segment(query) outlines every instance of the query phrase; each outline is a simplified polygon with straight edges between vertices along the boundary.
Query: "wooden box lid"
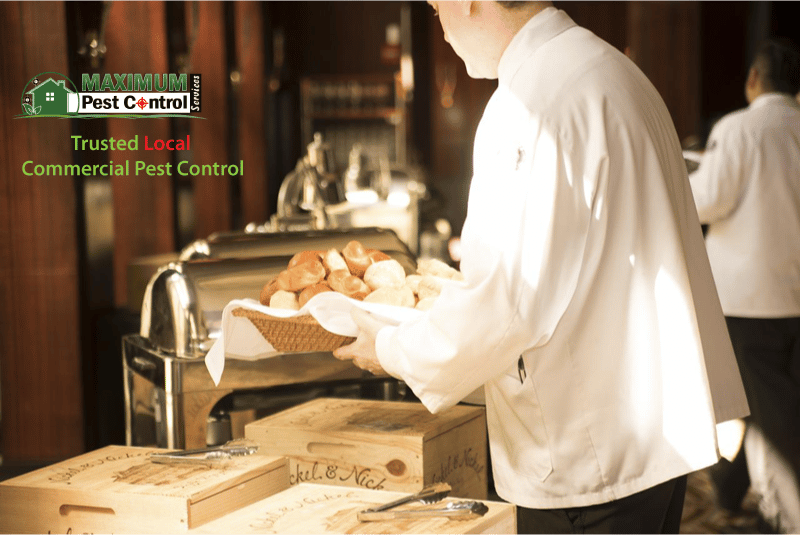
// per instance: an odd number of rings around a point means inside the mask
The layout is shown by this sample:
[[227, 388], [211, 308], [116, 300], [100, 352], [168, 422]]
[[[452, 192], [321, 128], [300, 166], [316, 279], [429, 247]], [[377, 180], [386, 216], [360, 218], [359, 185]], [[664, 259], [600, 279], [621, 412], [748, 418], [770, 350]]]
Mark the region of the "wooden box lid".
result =
[[191, 464], [157, 464], [148, 459], [151, 452], [166, 452], [160, 449], [122, 446], [108, 446], [0, 483], [0, 533], [86, 532], [147, 533], [183, 532], [289, 487], [288, 464], [286, 458], [255, 455], [231, 458], [218, 466]]
[[[481, 517], [468, 520], [455, 520], [439, 517], [409, 520], [405, 519], [386, 520], [375, 522], [358, 522], [357, 513], [365, 509], [386, 503], [405, 495], [406, 493], [303, 483], [215, 520], [195, 529], [191, 533], [234, 533], [239, 534], [262, 533], [481, 533], [516, 533], [516, 509], [514, 505], [502, 502], [482, 501], [488, 508], [488, 512]], [[443, 506], [452, 499], [445, 499], [439, 504], [424, 507], [430, 508]], [[420, 507], [419, 503], [415, 506], [402, 506], [406, 508]]]
[[362, 437], [369, 442], [379, 440], [380, 436], [391, 435], [393, 439], [404, 438], [415, 441], [425, 441], [438, 436], [476, 418], [483, 418], [485, 410], [481, 407], [465, 406], [459, 405], [437, 414], [432, 414], [420, 403], [407, 402], [320, 398], [302, 404], [248, 424], [246, 428], [254, 430], [273, 430], [279, 433], [286, 431], [291, 433], [312, 431], [329, 437], [334, 436]]

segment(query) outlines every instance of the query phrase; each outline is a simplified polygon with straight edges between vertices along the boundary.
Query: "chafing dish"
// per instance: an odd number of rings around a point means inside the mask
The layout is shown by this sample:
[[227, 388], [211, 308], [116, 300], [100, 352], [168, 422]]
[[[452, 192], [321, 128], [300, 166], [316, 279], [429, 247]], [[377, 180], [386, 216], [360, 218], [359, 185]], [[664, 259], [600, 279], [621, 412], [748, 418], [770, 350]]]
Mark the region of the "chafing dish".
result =
[[379, 229], [354, 229], [266, 234], [226, 233], [196, 242], [182, 251], [178, 261], [165, 264], [151, 277], [142, 300], [140, 332], [122, 337], [126, 436], [127, 445], [173, 448], [196, 448], [223, 442], [243, 432], [244, 423], [260, 416], [257, 411], [268, 411], [323, 395], [367, 396], [391, 399], [402, 394], [402, 386], [392, 379], [376, 378], [349, 363], [337, 360], [329, 353], [284, 354], [260, 360], [228, 360], [221, 382], [215, 386], [205, 366], [204, 357], [220, 334], [222, 310], [232, 299], [251, 297], [257, 299], [263, 285], [282, 270], [295, 252], [308, 249], [343, 248], [351, 239], [357, 239], [367, 247], [383, 250], [411, 269], [415, 266], [415, 259], [393, 232]]
[[368, 247], [378, 249], [385, 252], [406, 266], [410, 263], [415, 268], [414, 258], [409, 248], [393, 230], [374, 227], [359, 228], [277, 232], [222, 232], [213, 234], [207, 238], [192, 242], [181, 251], [179, 259], [183, 261], [214, 258], [231, 258], [286, 255], [291, 255], [301, 250], [322, 250], [332, 247], [341, 248], [351, 240], [358, 240]]

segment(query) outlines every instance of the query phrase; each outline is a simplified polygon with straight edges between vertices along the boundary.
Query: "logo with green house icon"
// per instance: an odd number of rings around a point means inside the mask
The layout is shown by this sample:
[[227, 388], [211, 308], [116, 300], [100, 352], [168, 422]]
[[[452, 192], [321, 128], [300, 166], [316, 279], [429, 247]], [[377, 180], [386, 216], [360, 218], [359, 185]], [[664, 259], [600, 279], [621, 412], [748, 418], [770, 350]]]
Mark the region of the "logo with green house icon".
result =
[[41, 73], [32, 79], [23, 90], [22, 101], [22, 108], [25, 115], [32, 116], [58, 116], [65, 117], [70, 116], [71, 106], [74, 111], [73, 100], [78, 97], [77, 89], [69, 79], [59, 73]]
[[190, 114], [201, 111], [201, 74], [183, 73], [106, 73], [101, 80], [100, 74], [83, 74], [81, 79], [83, 86], [81, 92], [69, 78], [57, 72], [43, 72], [30, 79], [21, 93], [21, 113], [14, 118], [71, 118], [92, 119], [114, 117], [134, 119], [148, 117], [153, 118], [182, 117], [203, 118]]

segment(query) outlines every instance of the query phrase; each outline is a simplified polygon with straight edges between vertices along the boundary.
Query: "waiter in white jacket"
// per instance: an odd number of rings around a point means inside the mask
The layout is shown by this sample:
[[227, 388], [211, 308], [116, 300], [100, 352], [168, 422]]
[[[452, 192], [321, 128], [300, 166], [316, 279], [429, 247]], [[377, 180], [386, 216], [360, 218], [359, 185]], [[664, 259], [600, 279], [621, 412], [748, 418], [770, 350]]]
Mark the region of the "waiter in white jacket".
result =
[[677, 136], [665, 105], [652, 85], [628, 58], [546, 2], [430, 2], [438, 13], [446, 37], [473, 77], [498, 79], [499, 85], [484, 111], [474, 142], [474, 166], [467, 215], [461, 237], [464, 281], [447, 284], [432, 309], [416, 320], [389, 327], [361, 314], [356, 319], [362, 331], [354, 343], [334, 353], [370, 371], [384, 371], [404, 381], [433, 413], [455, 404], [484, 384], [492, 464], [497, 494], [518, 506], [519, 532], [678, 532], [687, 474], [718, 462], [715, 423], [747, 414], [747, 405], [710, 270]]
[[708, 253], [733, 345], [739, 361], [752, 414], [747, 421], [745, 453], [752, 486], [760, 496], [759, 511], [774, 532], [800, 533], [800, 107], [794, 97], [800, 87], [800, 51], [789, 43], [769, 40], [755, 54], [744, 88], [749, 107], [727, 114], [713, 127], [699, 169], [689, 176], [701, 222], [709, 224], [706, 240]]

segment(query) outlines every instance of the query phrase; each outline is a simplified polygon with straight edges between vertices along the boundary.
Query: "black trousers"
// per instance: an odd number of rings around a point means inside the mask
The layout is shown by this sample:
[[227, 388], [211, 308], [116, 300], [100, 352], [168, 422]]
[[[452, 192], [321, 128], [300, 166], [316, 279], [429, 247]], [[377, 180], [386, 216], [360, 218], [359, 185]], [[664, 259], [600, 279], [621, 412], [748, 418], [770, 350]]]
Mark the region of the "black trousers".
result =
[[686, 490], [687, 476], [682, 476], [627, 497], [607, 503], [583, 507], [560, 509], [530, 509], [517, 506], [518, 533], [524, 534], [545, 533], [636, 533], [640, 534], [661, 533], [679, 533], [680, 524]]
[[[751, 413], [745, 420], [748, 430], [746, 456], [754, 490], [761, 495], [760, 512], [773, 531], [794, 532], [800, 529], [800, 506], [797, 502], [800, 485], [800, 317], [771, 319], [726, 317], [728, 329], [740, 369]], [[760, 437], [758, 442], [748, 442], [756, 436]]]
[[778, 449], [790, 454], [800, 452], [800, 318], [767, 319], [726, 317], [726, 322], [740, 370], [751, 413], [746, 420], [749, 425], [757, 425], [769, 439], [775, 442]]

